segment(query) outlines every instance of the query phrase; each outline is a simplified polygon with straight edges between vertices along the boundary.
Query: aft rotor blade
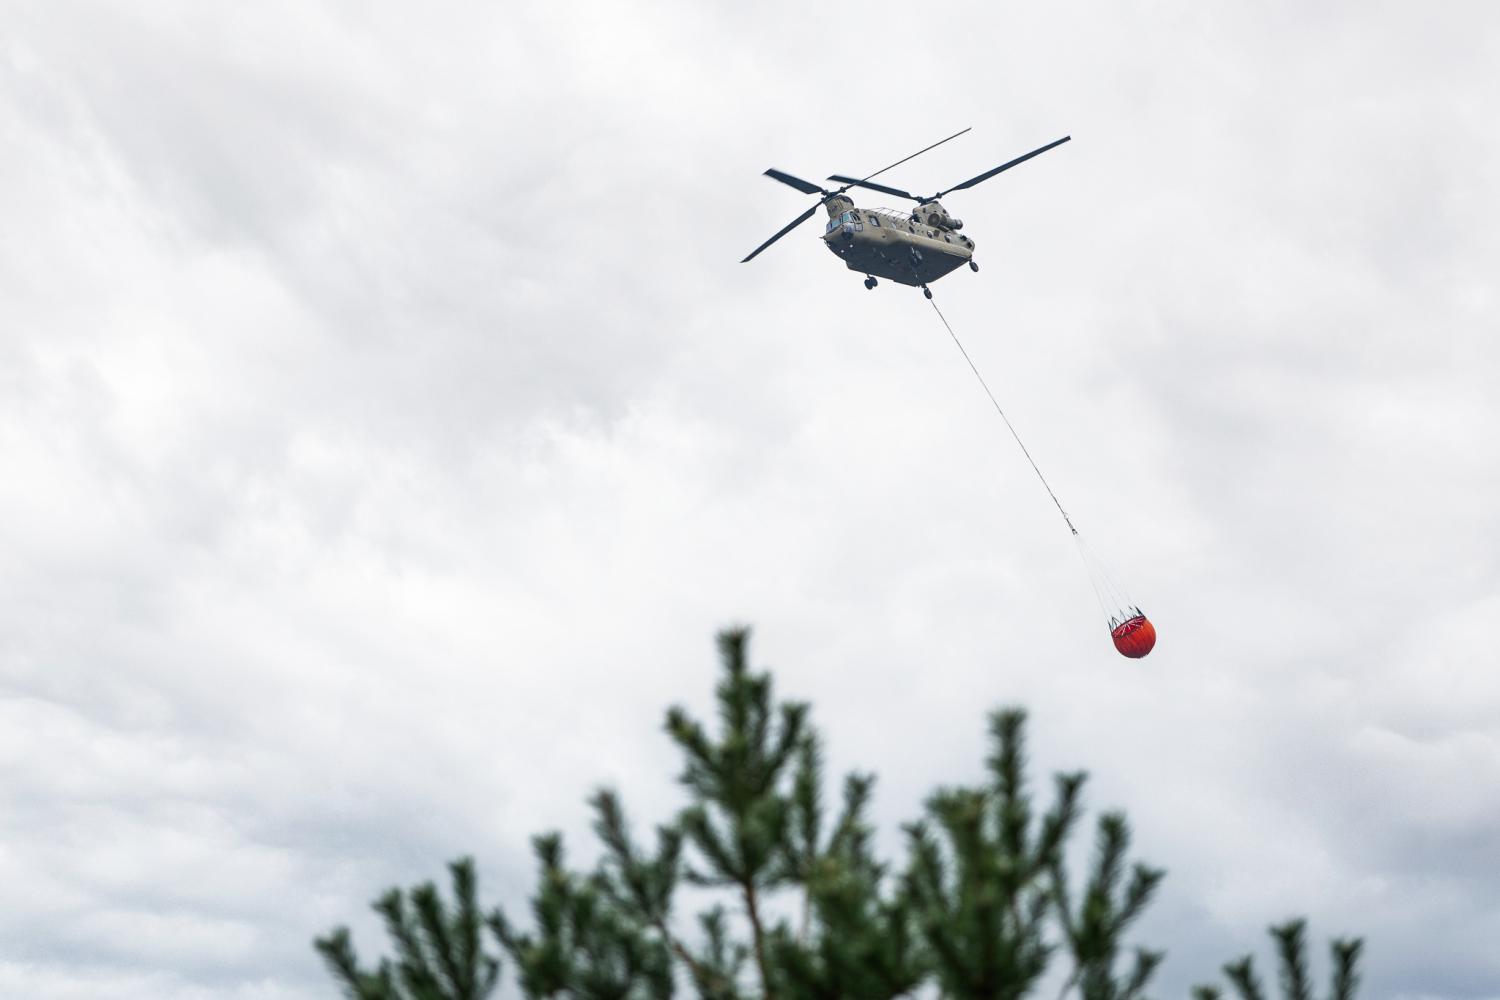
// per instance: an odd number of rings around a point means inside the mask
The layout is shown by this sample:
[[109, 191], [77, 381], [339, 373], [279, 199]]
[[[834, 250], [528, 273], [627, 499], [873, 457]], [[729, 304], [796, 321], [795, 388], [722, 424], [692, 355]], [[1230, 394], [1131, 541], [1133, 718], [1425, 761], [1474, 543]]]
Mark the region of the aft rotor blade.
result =
[[933, 196], [933, 199], [941, 198], [949, 192], [970, 188], [1004, 171], [1070, 140], [1071, 136], [1066, 136], [1001, 165]]
[[828, 179], [841, 182], [851, 186], [856, 186], [913, 200], [920, 200], [915, 196], [905, 191], [876, 183], [839, 175], [831, 175]]
[[764, 174], [807, 194], [826, 194], [823, 188], [774, 168], [766, 169]]
[[867, 181], [874, 177], [914, 158], [970, 131], [972, 127], [966, 127], [965, 129], [946, 138], [883, 168], [863, 178], [862, 181]]
[[812, 216], [812, 215], [821, 207], [821, 203], [812, 206], [754, 250], [740, 262], [748, 262], [772, 244]]

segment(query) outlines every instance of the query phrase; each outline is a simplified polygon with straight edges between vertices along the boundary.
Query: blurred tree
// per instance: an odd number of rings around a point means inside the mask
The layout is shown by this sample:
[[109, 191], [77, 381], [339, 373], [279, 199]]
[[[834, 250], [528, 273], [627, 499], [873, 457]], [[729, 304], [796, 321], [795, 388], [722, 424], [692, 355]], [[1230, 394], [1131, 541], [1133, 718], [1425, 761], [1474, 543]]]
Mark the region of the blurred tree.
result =
[[[371, 970], [360, 969], [344, 927], [314, 942], [347, 995], [355, 1000], [481, 1000], [495, 990], [500, 961], [485, 952], [479, 937], [487, 925], [513, 963], [524, 996], [576, 1000], [668, 1000], [683, 983], [701, 1000], [885, 1000], [922, 993], [960, 1000], [1009, 1000], [1035, 993], [1055, 958], [1068, 962], [1059, 1000], [1141, 1000], [1165, 953], [1136, 946], [1122, 970], [1127, 935], [1164, 879], [1163, 870], [1127, 861], [1130, 827], [1118, 811], [1100, 815], [1092, 861], [1075, 895], [1065, 851], [1082, 815], [1083, 772], [1058, 774], [1046, 809], [1035, 806], [1026, 781], [1025, 712], [1008, 708], [990, 716], [991, 747], [982, 784], [941, 788], [927, 799], [922, 818], [906, 826], [907, 858], [897, 869], [876, 856], [868, 813], [874, 776], [848, 774], [837, 809], [825, 805], [822, 745], [803, 702], [777, 702], [770, 675], [749, 669], [747, 630], [720, 634], [721, 677], [715, 691], [717, 726], [705, 725], [680, 706], [667, 711], [665, 730], [682, 755], [686, 807], [656, 830], [654, 847], [636, 842], [617, 791], [601, 788], [589, 799], [603, 856], [590, 874], [568, 870], [558, 834], [534, 838], [538, 884], [530, 903], [531, 930], [519, 929], [499, 910], [480, 915], [470, 861], [452, 864], [455, 902], [449, 912], [430, 883], [405, 894], [393, 889], [376, 903], [397, 954]], [[1274, 927], [1285, 1000], [1310, 1000], [1302, 921]], [[1335, 941], [1332, 1000], [1352, 1000], [1357, 983], [1360, 941]], [[1238, 1000], [1265, 1000], [1249, 956], [1223, 967]], [[710, 899], [685, 937], [674, 903], [684, 883]], [[1199, 986], [1197, 1000], [1222, 1000], [1219, 987]]]
[[[1269, 928], [1278, 957], [1280, 995], [1285, 1000], [1314, 1000], [1306, 952], [1306, 922], [1300, 918]], [[1364, 944], [1360, 939], [1334, 939], [1330, 945], [1332, 967], [1329, 1000], [1353, 1000], [1359, 980], [1358, 962]], [[1255, 970], [1252, 956], [1248, 954], [1225, 965], [1222, 970], [1239, 1000], [1266, 1000], [1266, 992]], [[1196, 1000], [1220, 1000], [1223, 991], [1213, 985], [1201, 985], [1192, 990]]]
[[983, 787], [941, 789], [927, 801], [928, 819], [907, 827], [911, 856], [906, 882], [916, 904], [919, 926], [933, 960], [937, 981], [944, 994], [982, 999], [1024, 996], [1046, 970], [1052, 949], [1045, 931], [1053, 900], [1044, 877], [1060, 863], [1060, 852], [1078, 817], [1078, 802], [1084, 777], [1080, 772], [1056, 776], [1054, 805], [1036, 823], [1024, 776], [1024, 712], [1013, 709], [994, 713], [990, 719], [994, 749], [987, 763], [991, 781]]
[[886, 866], [875, 859], [872, 848], [873, 831], [864, 816], [874, 779], [866, 775], [849, 775], [845, 782], [842, 811], [826, 842], [820, 840], [821, 819], [810, 819], [808, 811], [818, 802], [821, 777], [815, 742], [806, 743], [793, 796], [803, 800], [793, 811], [801, 814], [800, 835], [790, 841], [786, 859], [793, 880], [804, 888], [799, 930], [782, 921], [771, 938], [775, 993], [787, 1000], [813, 1000], [819, 998], [900, 996], [918, 987], [927, 974], [927, 960], [916, 931], [911, 897], [902, 890], [886, 892]]
[[392, 888], [374, 904], [395, 947], [396, 959], [382, 959], [373, 972], [360, 969], [347, 928], [340, 927], [314, 944], [344, 991], [352, 1000], [482, 1000], [492, 994], [499, 978], [500, 962], [486, 952], [482, 938], [483, 919], [477, 903], [476, 880], [472, 859], [465, 858], [449, 864], [455, 905], [446, 908], [434, 883], [424, 883], [407, 894]]
[[763, 987], [768, 987], [772, 978], [768, 962], [762, 901], [764, 893], [789, 882], [796, 875], [783, 861], [788, 852], [793, 805], [784, 788], [794, 754], [805, 744], [808, 705], [792, 702], [773, 705], [771, 677], [748, 670], [748, 631], [734, 630], [721, 634], [718, 641], [724, 673], [716, 691], [721, 732], [714, 738], [680, 706], [669, 709], [665, 729], [682, 752], [686, 763], [680, 778], [692, 801], [680, 814], [678, 824], [703, 864], [685, 870], [688, 881], [699, 886], [733, 888], [739, 895], [750, 926], [752, 950]]
[[522, 990], [529, 997], [576, 997], [582, 1000], [642, 1000], [673, 995], [671, 957], [662, 943], [651, 936], [649, 930], [615, 905], [603, 874], [584, 878], [564, 869], [562, 841], [558, 834], [535, 837], [533, 843], [538, 862], [538, 888], [531, 905], [536, 935], [516, 931], [498, 908], [488, 920], [491, 927], [516, 966]]
[[1132, 867], [1129, 882], [1121, 889], [1129, 838], [1128, 825], [1122, 813], [1110, 812], [1099, 818], [1094, 863], [1077, 906], [1073, 905], [1063, 861], [1060, 855], [1052, 862], [1052, 890], [1065, 945], [1074, 963], [1063, 992], [1077, 984], [1082, 1000], [1137, 1000], [1165, 955], [1161, 952], [1136, 948], [1131, 971], [1123, 978], [1116, 977], [1115, 962], [1124, 932], [1143, 911], [1164, 876], [1164, 871], [1137, 863]]

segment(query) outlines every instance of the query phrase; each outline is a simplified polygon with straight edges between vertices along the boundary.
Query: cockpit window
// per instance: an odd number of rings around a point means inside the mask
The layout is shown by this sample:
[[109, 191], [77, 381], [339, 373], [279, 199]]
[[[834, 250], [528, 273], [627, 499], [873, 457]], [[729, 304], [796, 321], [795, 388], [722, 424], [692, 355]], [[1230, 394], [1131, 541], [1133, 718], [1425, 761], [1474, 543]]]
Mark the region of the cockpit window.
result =
[[842, 216], [842, 222], [846, 223], [850, 223], [854, 221], [854, 212], [845, 212]]

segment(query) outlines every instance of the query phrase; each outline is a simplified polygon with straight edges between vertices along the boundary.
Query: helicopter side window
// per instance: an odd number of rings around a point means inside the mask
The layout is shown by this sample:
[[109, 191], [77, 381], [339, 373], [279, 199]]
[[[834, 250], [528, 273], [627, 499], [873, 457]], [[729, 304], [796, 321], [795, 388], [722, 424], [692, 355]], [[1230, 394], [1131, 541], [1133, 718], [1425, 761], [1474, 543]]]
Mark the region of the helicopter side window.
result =
[[878, 217], [871, 215], [869, 218], [869, 222], [872, 227], [880, 227], [880, 222]]

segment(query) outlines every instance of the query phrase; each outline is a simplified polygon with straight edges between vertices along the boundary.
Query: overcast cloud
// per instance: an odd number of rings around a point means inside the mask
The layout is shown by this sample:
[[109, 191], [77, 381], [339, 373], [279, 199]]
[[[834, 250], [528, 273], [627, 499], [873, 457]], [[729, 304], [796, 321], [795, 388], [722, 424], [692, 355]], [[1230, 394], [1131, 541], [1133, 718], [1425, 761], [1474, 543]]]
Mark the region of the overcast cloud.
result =
[[[859, 4], [551, 3], [18, 3], [0, 16], [0, 489], [0, 996], [305, 999], [332, 995], [309, 939], [351, 920], [367, 953], [380, 946], [365, 907], [384, 886], [438, 877], [447, 858], [475, 853], [489, 898], [515, 908], [530, 887], [529, 833], [558, 827], [588, 859], [586, 792], [614, 782], [643, 823], [679, 803], [659, 717], [669, 702], [708, 703], [715, 628], [748, 621], [785, 694], [813, 700], [836, 766], [879, 772], [878, 812], [888, 844], [933, 784], [977, 775], [989, 705], [1029, 706], [1038, 768], [1090, 768], [1090, 805], [1128, 810], [1141, 855], [1171, 869], [1141, 940], [1171, 949], [1156, 995], [1181, 996], [1288, 914], [1306, 913], [1315, 938], [1366, 935], [1371, 997], [1500, 998], [1500, 531], [1500, 300], [1500, 9], [1492, 3]], [[871, 293], [820, 246], [812, 222], [747, 266], [737, 261], [807, 204], [759, 172], [865, 173], [967, 125], [973, 132], [889, 174], [898, 186], [936, 190], [1069, 132], [1075, 141], [947, 202], [977, 241], [982, 273], [955, 272], [933, 290], [1078, 524], [1159, 626], [1158, 651], [1137, 664], [1114, 654], [1066, 530], [919, 293], [887, 282]]]

